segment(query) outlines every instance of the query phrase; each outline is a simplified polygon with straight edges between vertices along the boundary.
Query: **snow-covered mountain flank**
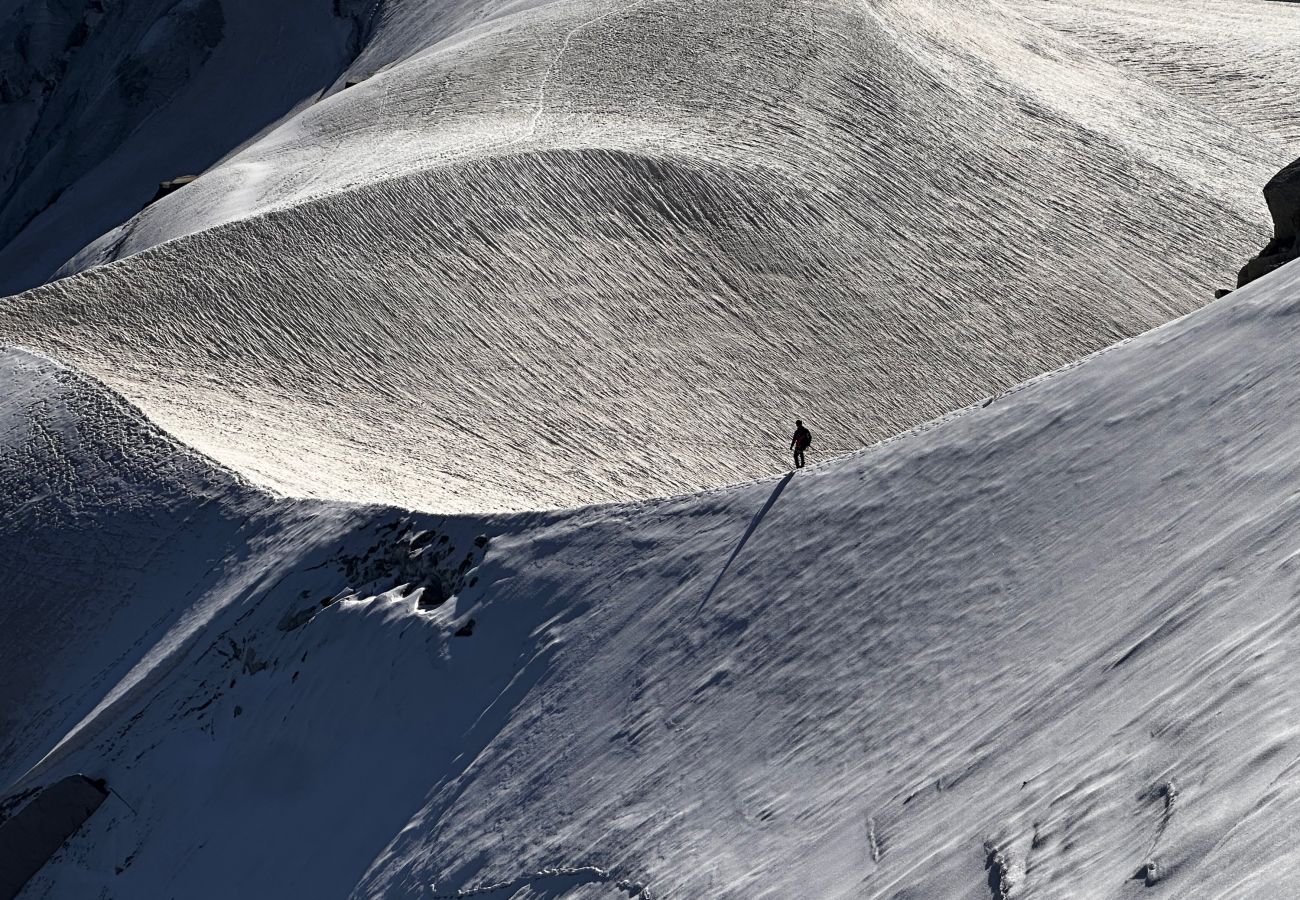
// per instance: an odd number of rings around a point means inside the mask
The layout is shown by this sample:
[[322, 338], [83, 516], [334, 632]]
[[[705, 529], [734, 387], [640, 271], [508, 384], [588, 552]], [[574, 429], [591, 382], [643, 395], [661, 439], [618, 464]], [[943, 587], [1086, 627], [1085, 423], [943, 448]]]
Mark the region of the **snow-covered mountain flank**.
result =
[[2, 538], [8, 565], [0, 691], [8, 724], [0, 774], [19, 794], [75, 771], [106, 779], [115, 792], [29, 885], [21, 897], [458, 897], [590, 897], [1286, 897], [1296, 885], [1296, 622], [1300, 382], [1296, 366], [1300, 267], [1291, 264], [1192, 316], [854, 457], [784, 477], [673, 500], [477, 520], [269, 498], [168, 439], [98, 385], [21, 351], [5, 354], [1, 481], [12, 506]]
[[[1292, 897], [1300, 893], [1300, 668], [1300, 275], [1297, 183], [1300, 4], [1245, 0], [735, 0], [292, 0], [0, 0], [0, 290], [0, 377], [0, 899], [371, 900], [961, 900]], [[796, 414], [815, 430], [814, 465], [779, 471]]]
[[[1277, 97], [1300, 87], [1300, 10], [1282, 3], [1207, 2], [1173, 13], [1164, 43], [1151, 38], [1149, 3], [1111, 4], [1106, 18], [1089, 18], [1071, 4], [933, 0], [702, 3], [667, 0], [511, 4], [407, 2], [380, 4], [353, 59], [323, 91], [289, 117], [185, 186], [92, 243], [62, 270], [81, 273], [0, 302], [0, 338], [51, 352], [106, 380], [172, 433], [260, 483], [293, 493], [457, 510], [553, 506], [694, 490], [778, 470], [782, 437], [795, 412], [818, 424], [818, 451], [831, 454], [886, 436], [1202, 305], [1267, 238], [1268, 220], [1257, 188], [1296, 154], [1281, 140], [1294, 121]], [[151, 120], [132, 134], [167, 147]], [[175, 163], [138, 188], [184, 171]], [[221, 153], [245, 138], [234, 128]]]
[[12, 293], [42, 281], [83, 246], [141, 210], [162, 180], [199, 172], [330, 88], [353, 60], [367, 31], [375, 3], [356, 0], [306, 0], [272, 3], [246, 0], [6, 0], [0, 3], [0, 191], [0, 294]]

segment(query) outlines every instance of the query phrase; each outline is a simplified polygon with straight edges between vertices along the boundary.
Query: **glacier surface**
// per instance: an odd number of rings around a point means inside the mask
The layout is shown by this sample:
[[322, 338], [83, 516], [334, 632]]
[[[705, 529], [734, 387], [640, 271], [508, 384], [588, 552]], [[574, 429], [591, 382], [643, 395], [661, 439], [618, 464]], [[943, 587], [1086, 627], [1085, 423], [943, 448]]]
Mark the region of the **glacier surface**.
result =
[[[71, 276], [0, 302], [0, 340], [38, 348], [105, 380], [173, 434], [265, 486], [299, 495], [458, 511], [555, 507], [691, 491], [780, 471], [789, 423], [798, 415], [813, 424], [821, 458], [863, 446], [1201, 306], [1263, 241], [1269, 228], [1257, 187], [1293, 156], [1294, 119], [1278, 98], [1300, 71], [1300, 13], [1288, 4], [1204, 2], [1170, 13], [1165, 43], [1153, 37], [1149, 3], [1109, 3], [1106, 19], [1067, 3], [819, 2], [411, 3], [388, 5], [339, 84], [183, 189], [96, 240], [64, 270]], [[1177, 76], [1160, 74], [1177, 43]], [[1118, 49], [1103, 26], [1128, 29]], [[1223, 76], [1229, 53], [1240, 77]]]

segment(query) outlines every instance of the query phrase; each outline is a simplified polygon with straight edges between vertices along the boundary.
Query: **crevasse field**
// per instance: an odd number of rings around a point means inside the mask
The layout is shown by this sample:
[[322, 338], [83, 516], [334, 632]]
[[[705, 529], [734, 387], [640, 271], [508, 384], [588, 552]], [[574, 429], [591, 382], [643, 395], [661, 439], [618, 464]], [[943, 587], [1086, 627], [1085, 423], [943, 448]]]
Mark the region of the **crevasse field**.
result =
[[[1300, 153], [1300, 5], [1253, 0], [682, 2], [99, 2], [0, 0], [0, 289], [0, 419], [0, 840], [39, 789], [75, 772], [105, 779], [114, 792], [28, 882], [19, 899], [397, 898], [516, 900], [1251, 898], [1300, 896], [1300, 668], [1300, 262], [1210, 304], [1273, 230], [1258, 188]], [[814, 429], [816, 465], [790, 474], [784, 450], [796, 414]], [[197, 181], [146, 207], [159, 181], [183, 173]]]

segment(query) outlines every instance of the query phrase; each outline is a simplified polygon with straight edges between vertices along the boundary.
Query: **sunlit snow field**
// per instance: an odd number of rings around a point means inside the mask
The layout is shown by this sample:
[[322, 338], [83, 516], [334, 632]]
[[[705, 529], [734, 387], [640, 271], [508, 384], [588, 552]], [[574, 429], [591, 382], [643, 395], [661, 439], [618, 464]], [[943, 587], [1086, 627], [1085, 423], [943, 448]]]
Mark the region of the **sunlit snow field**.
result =
[[1295, 367], [1300, 271], [1295, 263], [1210, 308], [1012, 393], [852, 458], [774, 479], [676, 500], [481, 519], [266, 498], [169, 440], [96, 386], [42, 359], [6, 353], [0, 482], [19, 510], [0, 526], [11, 561], [0, 638], [4, 708], [0, 779], [24, 788], [75, 770], [106, 776], [117, 791], [25, 891], [23, 897], [455, 897], [491, 884], [500, 898], [749, 897], [855, 898], [1032, 896], [1083, 898], [1288, 896], [1300, 883], [1294, 852], [1300, 734], [1295, 727], [1300, 378]]
[[1205, 304], [1269, 233], [1258, 186], [1295, 155], [1289, 97], [1300, 88], [1300, 12], [1269, 2], [1172, 4], [1166, 45], [1151, 37], [1152, 6], [1115, 4], [1104, 19], [1055, 2], [701, 3], [643, 0], [631, 3], [393, 4], [347, 76], [369, 79], [303, 109], [184, 189], [92, 244], [66, 271], [123, 258], [0, 303], [0, 339], [51, 352], [107, 380], [171, 432], [261, 483], [290, 493], [458, 510], [546, 507], [683, 492], [780, 471], [792, 419], [809, 420], [821, 459], [865, 445]]

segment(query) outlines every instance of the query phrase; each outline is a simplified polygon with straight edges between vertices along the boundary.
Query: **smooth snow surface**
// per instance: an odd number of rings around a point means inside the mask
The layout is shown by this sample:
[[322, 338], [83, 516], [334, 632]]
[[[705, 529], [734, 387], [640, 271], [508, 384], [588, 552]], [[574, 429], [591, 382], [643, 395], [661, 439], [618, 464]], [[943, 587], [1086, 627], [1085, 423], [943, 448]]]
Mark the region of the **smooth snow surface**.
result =
[[[0, 757], [0, 780], [24, 788], [76, 771], [105, 776], [118, 792], [29, 887], [22, 897], [447, 897], [497, 884], [478, 896], [506, 898], [1067, 898], [1292, 896], [1300, 886], [1297, 846], [1300, 591], [1300, 265], [1292, 264], [1196, 314], [862, 454], [772, 480], [672, 500], [478, 520], [265, 498], [164, 438], [93, 384], [23, 352], [6, 353], [0, 406], [5, 520], [0, 575], [21, 609], [51, 599], [94, 620], [96, 656], [56, 654], [42, 675], [44, 706]], [[0, 628], [0, 690], [66, 639]], [[158, 564], [172, 567], [171, 589], [147, 582], [149, 549], [167, 531]]]
[[450, 510], [533, 508], [669, 494], [777, 472], [793, 418], [810, 422], [821, 458], [864, 445], [1202, 305], [1264, 240], [1269, 226], [1257, 188], [1296, 154], [1290, 86], [1300, 70], [1300, 7], [1261, 1], [1178, 3], [1162, 40], [1151, 2], [1111, 0], [1103, 18], [1069, 2], [619, 0], [530, 3], [407, 1], [385, 5], [346, 77], [368, 79], [330, 94], [85, 249], [65, 270], [81, 274], [0, 302], [0, 338], [45, 350], [106, 380], [172, 433], [260, 483], [291, 493]]

